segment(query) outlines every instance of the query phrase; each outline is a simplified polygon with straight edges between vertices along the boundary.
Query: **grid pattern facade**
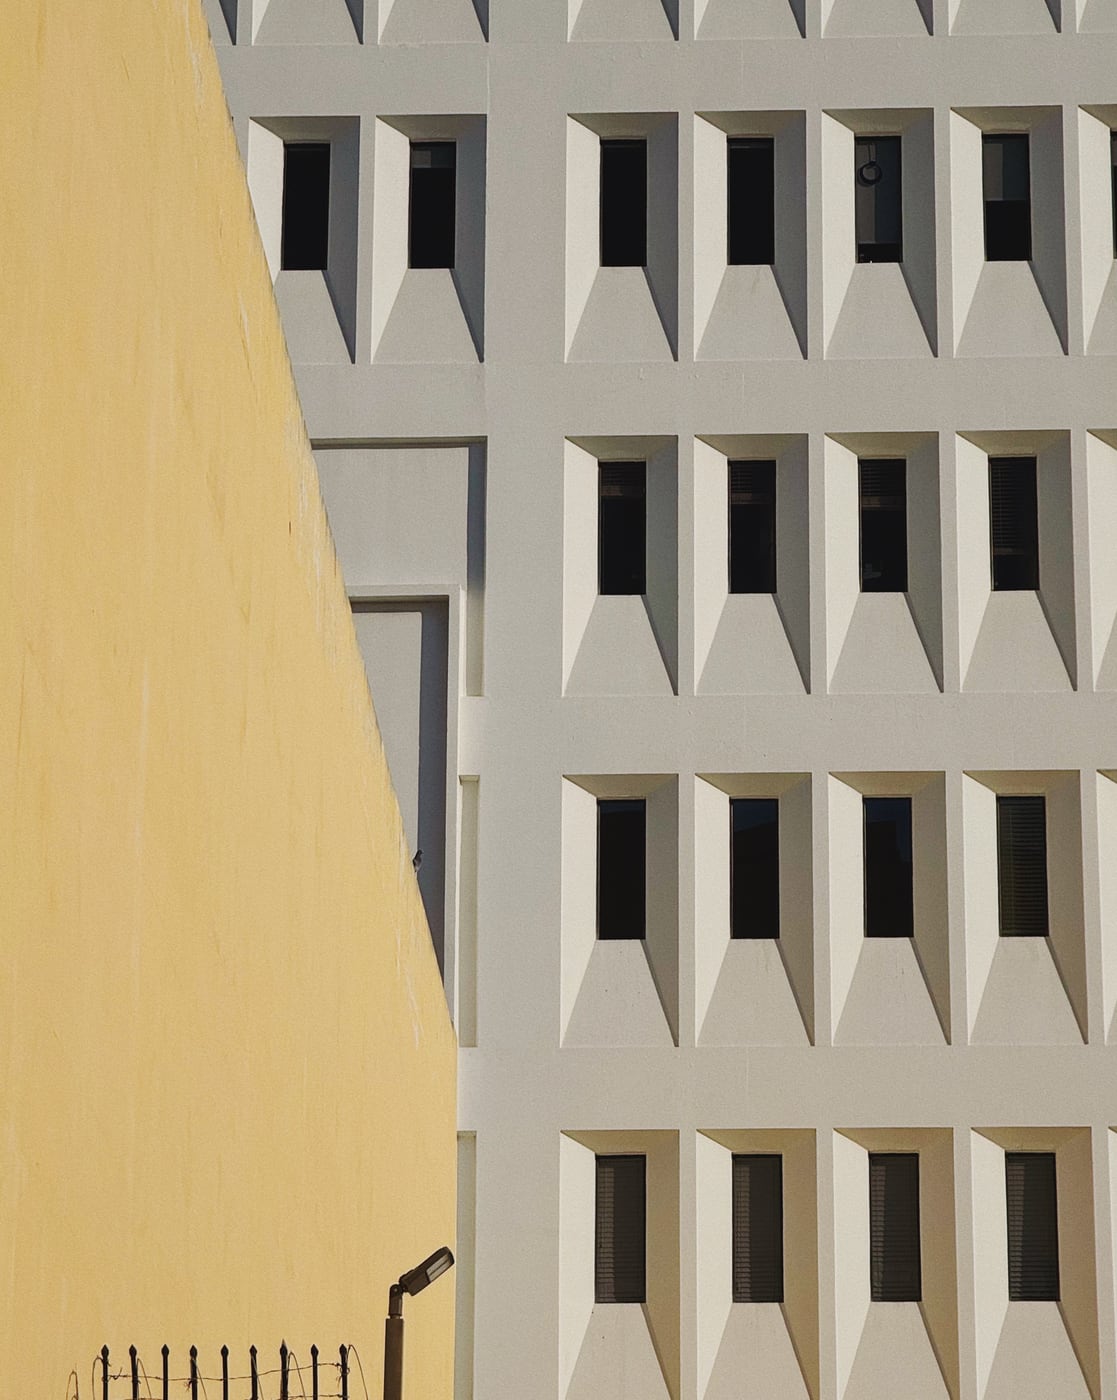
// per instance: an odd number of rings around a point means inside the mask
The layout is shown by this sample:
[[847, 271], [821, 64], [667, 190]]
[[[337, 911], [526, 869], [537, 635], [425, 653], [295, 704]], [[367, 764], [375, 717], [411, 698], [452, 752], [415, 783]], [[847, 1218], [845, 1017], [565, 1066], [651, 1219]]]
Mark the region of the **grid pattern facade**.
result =
[[[882, 1394], [974, 1400], [1117, 1400], [1115, 1288], [1117, 925], [1117, 316], [1112, 129], [1117, 128], [1117, 2], [1106, 0], [206, 0], [373, 692], [461, 1042], [457, 1400], [738, 1400], [743, 1395], [863, 1400]], [[291, 149], [327, 145], [330, 175], [312, 268], [286, 259], [284, 173]], [[601, 821], [642, 818], [644, 900], [602, 897]], [[646, 180], [645, 224], [602, 246], [603, 169]], [[417, 252], [415, 173], [432, 208], [453, 198], [453, 227]], [[727, 174], [734, 161], [771, 215], [752, 228]], [[762, 907], [741, 896], [741, 878], [764, 884]], [[630, 1226], [644, 1215], [643, 1259]]]

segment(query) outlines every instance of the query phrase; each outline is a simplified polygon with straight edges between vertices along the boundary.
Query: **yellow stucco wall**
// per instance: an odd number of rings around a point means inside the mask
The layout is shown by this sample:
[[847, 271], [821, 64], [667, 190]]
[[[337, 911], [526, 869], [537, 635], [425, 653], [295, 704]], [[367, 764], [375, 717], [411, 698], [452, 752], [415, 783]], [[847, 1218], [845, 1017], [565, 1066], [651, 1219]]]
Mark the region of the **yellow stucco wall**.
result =
[[[375, 726], [212, 51], [197, 0], [19, 0], [5, 6], [0, 68], [7, 136], [0, 145], [0, 1396], [66, 1396], [71, 1366], [86, 1397], [94, 1352], [107, 1341], [119, 1363], [133, 1340], [153, 1376], [164, 1340], [180, 1376], [192, 1341], [212, 1376], [224, 1341], [241, 1371], [250, 1341], [270, 1366], [283, 1336], [306, 1364], [310, 1344], [357, 1343], [371, 1394], [377, 1391], [387, 1284], [454, 1233], [454, 1041]], [[451, 1393], [452, 1279], [408, 1302], [408, 1396], [429, 1400]]]

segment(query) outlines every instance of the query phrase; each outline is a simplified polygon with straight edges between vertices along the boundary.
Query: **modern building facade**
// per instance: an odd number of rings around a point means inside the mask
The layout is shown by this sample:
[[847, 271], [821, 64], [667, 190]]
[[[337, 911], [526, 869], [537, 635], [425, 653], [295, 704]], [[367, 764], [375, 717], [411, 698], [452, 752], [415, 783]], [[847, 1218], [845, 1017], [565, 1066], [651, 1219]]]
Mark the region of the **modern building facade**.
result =
[[325, 496], [461, 1043], [457, 1400], [874, 1400], [1116, 1400], [1114, 1269], [1117, 757], [1117, 359], [1113, 130], [1117, 125], [1117, 7], [1105, 0], [379, 0], [210, 0], [210, 16]]
[[[250, 1346], [258, 1347], [260, 1395], [280, 1394], [280, 1342], [288, 1344], [289, 1394], [313, 1393], [311, 1345], [321, 1348], [320, 1394], [339, 1390], [341, 1345], [351, 1348], [352, 1391], [379, 1372], [388, 1285], [454, 1236], [456, 1046], [320, 495], [213, 51], [200, 7], [169, 0], [113, 0], [112, 5], [31, 1], [8, 7], [0, 75], [13, 135], [0, 152], [3, 347], [0, 351], [0, 789], [0, 1394], [103, 1399], [160, 1393], [163, 1346], [173, 1394], [189, 1394], [190, 1346], [197, 1347], [198, 1393], [220, 1396], [224, 1344], [232, 1395], [250, 1395]], [[449, 1394], [453, 1364], [453, 1289], [441, 1283], [408, 1303], [407, 1381], [411, 1397]]]

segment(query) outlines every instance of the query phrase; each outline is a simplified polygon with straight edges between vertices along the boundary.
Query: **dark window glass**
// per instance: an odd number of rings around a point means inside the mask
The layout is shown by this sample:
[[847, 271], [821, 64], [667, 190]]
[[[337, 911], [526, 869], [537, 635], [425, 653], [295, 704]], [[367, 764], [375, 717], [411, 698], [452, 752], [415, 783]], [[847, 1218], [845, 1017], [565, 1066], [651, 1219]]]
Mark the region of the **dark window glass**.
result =
[[729, 461], [729, 499], [728, 544], [729, 550], [729, 591], [733, 593], [774, 593], [776, 589], [776, 462], [770, 460], [758, 461]]
[[1113, 246], [1114, 256], [1117, 257], [1117, 132], [1111, 132], [1110, 150], [1111, 166], [1111, 201]]
[[734, 1155], [732, 1161], [732, 1243], [733, 1301], [747, 1303], [782, 1303], [784, 1299], [783, 1248], [782, 1157], [774, 1154]]
[[618, 1155], [596, 1157], [595, 1266], [595, 1301], [599, 1303], [642, 1303], [646, 1297], [646, 1158], [642, 1155]]
[[993, 590], [1028, 590], [1039, 588], [1038, 517], [1036, 461], [1030, 457], [989, 458], [990, 539], [991, 547], [991, 577]]
[[1046, 823], [1046, 805], [1044, 796], [997, 796], [997, 820], [999, 915], [1000, 935], [1006, 937], [1045, 936], [1049, 934]]
[[599, 940], [643, 939], [645, 935], [646, 803], [641, 800], [598, 800], [597, 932]]
[[456, 142], [412, 142], [410, 158], [409, 265], [413, 268], [452, 268], [455, 262], [456, 190]]
[[1056, 1160], [1054, 1153], [1021, 1153], [1007, 1152], [1005, 1156], [1009, 1300], [1014, 1301], [1060, 1301], [1060, 1290], [1057, 1203]]
[[728, 142], [728, 264], [774, 264], [775, 213], [774, 160], [774, 142], [771, 138], [755, 137], [739, 138], [729, 137]]
[[602, 594], [643, 594], [646, 590], [646, 464], [642, 462], [601, 462], [599, 468], [598, 591]]
[[900, 136], [874, 136], [855, 138], [855, 219], [858, 262], [898, 262], [902, 260], [902, 207], [901, 140]]
[[922, 1301], [919, 1189], [919, 1156], [913, 1153], [872, 1153], [869, 1158], [870, 1251], [871, 1299], [876, 1302]]
[[284, 147], [284, 171], [281, 252], [281, 269], [286, 270], [325, 270], [328, 260], [330, 176], [330, 143], [287, 143]]
[[908, 584], [907, 553], [906, 465], [905, 459], [874, 459], [859, 461], [861, 588], [864, 592], [905, 592]]
[[645, 266], [647, 261], [647, 146], [644, 140], [624, 140], [602, 139], [600, 161], [600, 257], [602, 266]]
[[864, 819], [864, 897], [866, 937], [912, 937], [914, 932], [911, 798], [907, 797], [865, 797], [863, 801]]
[[985, 241], [986, 260], [1026, 260], [1031, 258], [1031, 212], [1029, 138], [1026, 134], [995, 134], [983, 136], [983, 182]]
[[731, 827], [731, 934], [733, 938], [779, 938], [779, 804], [777, 799], [732, 799], [730, 803]]

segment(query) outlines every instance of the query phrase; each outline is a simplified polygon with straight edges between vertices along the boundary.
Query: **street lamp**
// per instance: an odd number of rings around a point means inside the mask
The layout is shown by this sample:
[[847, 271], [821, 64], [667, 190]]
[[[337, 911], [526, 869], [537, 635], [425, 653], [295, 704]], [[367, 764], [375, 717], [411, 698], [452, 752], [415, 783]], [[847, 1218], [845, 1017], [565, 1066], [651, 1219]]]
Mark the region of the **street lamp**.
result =
[[385, 1350], [383, 1400], [402, 1400], [403, 1354], [404, 1323], [403, 1314], [403, 1294], [416, 1295], [453, 1266], [454, 1259], [449, 1247], [441, 1247], [414, 1269], [400, 1276], [398, 1282], [390, 1285], [388, 1312], [385, 1325]]

